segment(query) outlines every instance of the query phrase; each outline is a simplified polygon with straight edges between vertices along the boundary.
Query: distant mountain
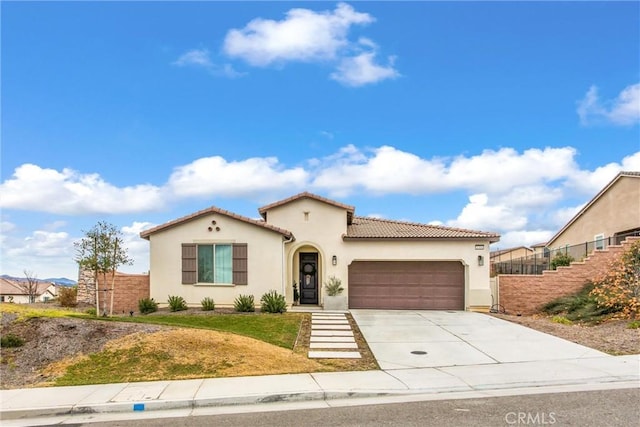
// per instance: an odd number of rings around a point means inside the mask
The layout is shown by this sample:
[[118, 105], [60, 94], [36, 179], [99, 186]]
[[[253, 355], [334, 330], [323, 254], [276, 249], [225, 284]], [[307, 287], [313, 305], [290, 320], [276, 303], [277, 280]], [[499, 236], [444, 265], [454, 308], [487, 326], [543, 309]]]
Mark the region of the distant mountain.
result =
[[[45, 282], [54, 283], [61, 286], [74, 286], [78, 283], [76, 281], [66, 278], [49, 278], [45, 279], [36, 279], [40, 282]], [[17, 281], [26, 281], [25, 277], [17, 277], [4, 274], [0, 276], [0, 277], [8, 280]]]
[[52, 278], [44, 279], [44, 281], [51, 282], [61, 286], [74, 286], [78, 283], [76, 281], [66, 278], [62, 277], [64, 278]]

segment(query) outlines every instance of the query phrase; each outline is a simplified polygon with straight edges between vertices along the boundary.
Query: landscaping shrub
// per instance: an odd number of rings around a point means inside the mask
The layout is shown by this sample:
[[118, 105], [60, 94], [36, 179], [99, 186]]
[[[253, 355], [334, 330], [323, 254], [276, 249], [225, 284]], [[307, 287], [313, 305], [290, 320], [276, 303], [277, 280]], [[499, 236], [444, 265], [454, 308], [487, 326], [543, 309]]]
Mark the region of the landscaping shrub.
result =
[[168, 299], [168, 304], [171, 312], [173, 312], [187, 310], [187, 304], [183, 297], [179, 296], [169, 296]]
[[85, 310], [85, 313], [90, 315], [93, 316], [97, 316], [97, 311], [95, 307], [92, 307]]
[[591, 295], [596, 299], [598, 306], [621, 312], [621, 316], [628, 318], [637, 318], [640, 313], [640, 241], [636, 241], [612, 265], [607, 274], [602, 279], [595, 282]]
[[550, 266], [552, 270], [556, 270], [558, 266], [568, 266], [575, 260], [572, 256], [567, 254], [559, 253], [551, 260], [550, 265]]
[[595, 297], [591, 293], [594, 288], [594, 283], [588, 283], [577, 293], [572, 295], [556, 298], [543, 306], [542, 311], [551, 315], [562, 315], [571, 321], [598, 322], [604, 317], [615, 311], [611, 308], [599, 306]]
[[139, 310], [141, 314], [146, 314], [154, 312], [156, 312], [158, 308], [158, 305], [153, 298], [144, 298], [139, 300], [138, 304]]
[[325, 289], [327, 293], [327, 295], [332, 296], [336, 296], [341, 294], [344, 290], [344, 289], [341, 285], [341, 280], [335, 277], [336, 276], [331, 276], [325, 284]]
[[201, 300], [201, 304], [203, 312], [204, 311], [213, 311], [215, 307], [215, 303], [213, 299], [209, 297], [205, 297], [205, 298]]
[[234, 302], [234, 309], [239, 312], [255, 312], [254, 297], [251, 295], [239, 295]]
[[77, 287], [60, 287], [58, 291], [58, 301], [62, 307], [75, 307], [77, 304]]
[[261, 298], [261, 311], [269, 313], [283, 313], [288, 309], [286, 308], [287, 304], [284, 295], [278, 294], [278, 291], [272, 290], [263, 295]]
[[17, 347], [24, 345], [25, 340], [16, 335], [12, 334], [8, 334], [6, 335], [1, 337], [0, 340], [0, 347], [4, 348]]

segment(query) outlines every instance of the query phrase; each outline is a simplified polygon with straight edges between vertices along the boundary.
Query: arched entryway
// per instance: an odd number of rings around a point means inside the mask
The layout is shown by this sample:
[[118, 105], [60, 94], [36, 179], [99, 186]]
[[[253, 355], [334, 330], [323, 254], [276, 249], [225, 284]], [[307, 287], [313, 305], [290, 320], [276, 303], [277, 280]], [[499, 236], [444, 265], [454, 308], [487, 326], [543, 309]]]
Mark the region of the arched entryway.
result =
[[292, 274], [294, 282], [297, 283], [300, 296], [299, 304], [304, 305], [318, 305], [321, 299], [322, 278], [323, 264], [323, 257], [321, 252], [318, 248], [311, 244], [305, 243], [296, 248], [293, 253], [292, 266]]

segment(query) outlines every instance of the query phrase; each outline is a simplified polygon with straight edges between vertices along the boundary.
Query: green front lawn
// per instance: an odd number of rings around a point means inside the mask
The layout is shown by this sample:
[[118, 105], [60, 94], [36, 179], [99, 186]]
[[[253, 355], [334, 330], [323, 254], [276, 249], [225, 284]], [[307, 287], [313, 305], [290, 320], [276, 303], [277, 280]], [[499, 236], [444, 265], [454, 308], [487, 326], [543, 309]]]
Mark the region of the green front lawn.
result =
[[224, 331], [253, 338], [288, 349], [293, 349], [300, 327], [301, 322], [305, 314], [300, 313], [268, 314], [227, 314], [205, 315], [182, 314], [138, 316], [132, 317], [115, 317], [111, 320], [129, 322], [154, 324], [170, 326]]

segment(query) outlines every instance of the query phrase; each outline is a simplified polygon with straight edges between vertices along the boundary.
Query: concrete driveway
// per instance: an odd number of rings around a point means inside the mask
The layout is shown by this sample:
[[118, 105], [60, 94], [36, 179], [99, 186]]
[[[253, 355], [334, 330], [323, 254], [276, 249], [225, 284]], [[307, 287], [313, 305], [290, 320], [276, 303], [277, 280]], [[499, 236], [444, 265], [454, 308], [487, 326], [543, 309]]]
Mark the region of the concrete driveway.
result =
[[599, 357], [608, 357], [605, 353], [481, 313], [454, 311], [439, 311], [351, 310], [352, 315], [369, 345], [382, 370], [498, 364], [502, 363], [580, 359]]

